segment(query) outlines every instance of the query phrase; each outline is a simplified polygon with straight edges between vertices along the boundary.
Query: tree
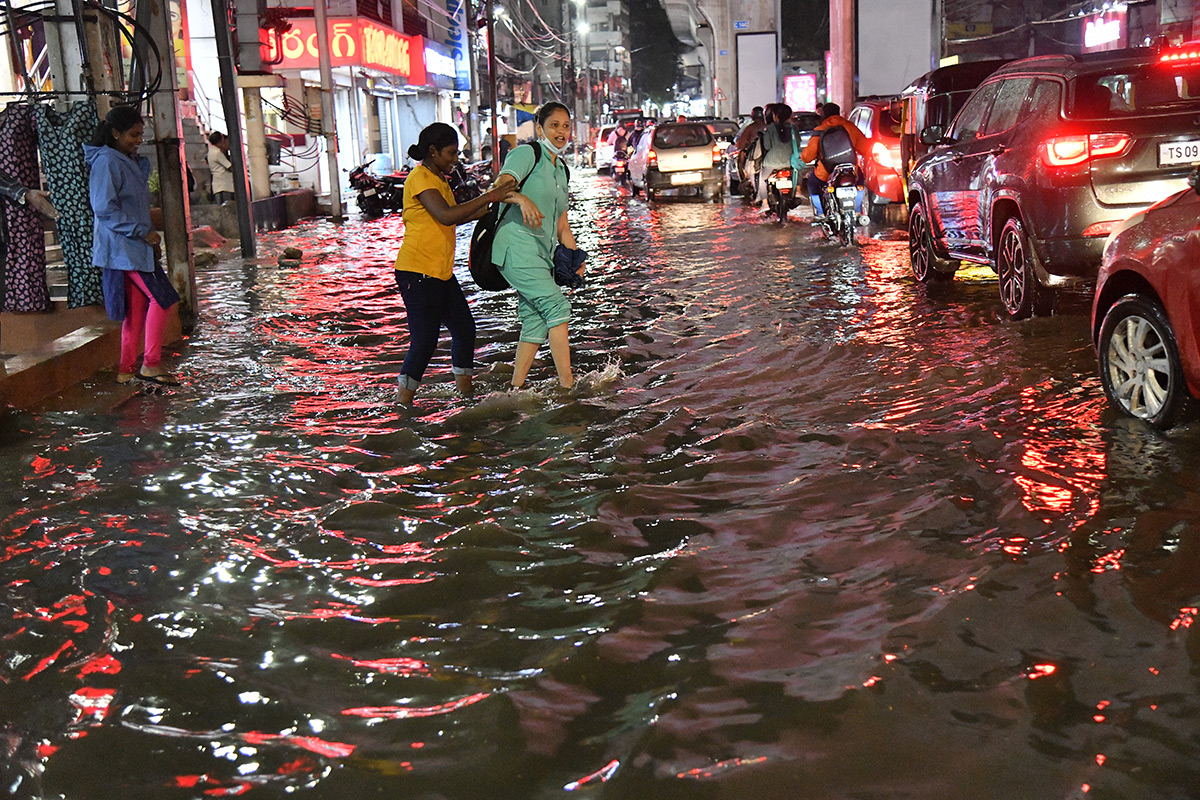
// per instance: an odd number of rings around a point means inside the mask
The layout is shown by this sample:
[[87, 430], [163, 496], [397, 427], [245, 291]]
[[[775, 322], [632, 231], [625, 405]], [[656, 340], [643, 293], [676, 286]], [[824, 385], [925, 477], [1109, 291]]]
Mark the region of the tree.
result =
[[673, 33], [668, 17], [659, 0], [628, 0], [630, 19], [630, 34], [633, 92], [640, 97], [647, 97], [660, 104], [675, 100], [674, 87], [678, 80], [681, 70], [680, 54], [682, 46]]

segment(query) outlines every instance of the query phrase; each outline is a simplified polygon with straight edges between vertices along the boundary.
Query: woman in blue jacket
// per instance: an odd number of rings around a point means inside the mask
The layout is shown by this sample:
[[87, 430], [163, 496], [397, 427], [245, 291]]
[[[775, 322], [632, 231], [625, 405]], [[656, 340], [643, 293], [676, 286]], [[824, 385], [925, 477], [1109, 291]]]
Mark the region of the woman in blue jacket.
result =
[[[100, 123], [90, 145], [84, 145], [85, 157], [90, 168], [90, 201], [95, 217], [93, 241], [93, 263], [102, 269], [106, 311], [111, 318], [121, 322], [121, 350], [117, 381], [125, 384], [135, 378], [160, 385], [175, 386], [179, 382], [160, 366], [163, 336], [171, 308], [179, 301], [179, 296], [156, 259], [155, 248], [161, 240], [150, 218], [149, 161], [137, 153], [144, 131], [144, 122], [137, 107], [115, 106]], [[135, 369], [139, 350], [144, 350], [141, 370]]]

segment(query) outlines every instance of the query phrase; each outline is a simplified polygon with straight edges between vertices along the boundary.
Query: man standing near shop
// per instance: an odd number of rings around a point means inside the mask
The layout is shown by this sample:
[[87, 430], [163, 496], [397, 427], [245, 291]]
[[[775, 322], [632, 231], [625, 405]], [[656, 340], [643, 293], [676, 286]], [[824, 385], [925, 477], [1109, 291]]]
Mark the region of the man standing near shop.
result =
[[229, 139], [227, 135], [218, 131], [213, 131], [209, 136], [209, 140], [207, 160], [211, 171], [212, 179], [212, 191], [215, 203], [222, 204], [234, 200], [234, 186], [231, 161], [229, 157]]

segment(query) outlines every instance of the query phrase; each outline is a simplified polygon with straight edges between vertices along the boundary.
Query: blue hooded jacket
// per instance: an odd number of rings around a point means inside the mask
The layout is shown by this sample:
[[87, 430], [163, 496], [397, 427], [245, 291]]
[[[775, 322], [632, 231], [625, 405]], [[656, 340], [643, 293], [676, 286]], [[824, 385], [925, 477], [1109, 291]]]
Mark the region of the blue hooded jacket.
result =
[[105, 269], [126, 271], [153, 272], [156, 265], [153, 247], [144, 239], [153, 229], [150, 214], [151, 199], [148, 184], [150, 162], [143, 156], [130, 157], [111, 147], [84, 144], [85, 158], [90, 168], [90, 201], [95, 217], [93, 240], [93, 264]]

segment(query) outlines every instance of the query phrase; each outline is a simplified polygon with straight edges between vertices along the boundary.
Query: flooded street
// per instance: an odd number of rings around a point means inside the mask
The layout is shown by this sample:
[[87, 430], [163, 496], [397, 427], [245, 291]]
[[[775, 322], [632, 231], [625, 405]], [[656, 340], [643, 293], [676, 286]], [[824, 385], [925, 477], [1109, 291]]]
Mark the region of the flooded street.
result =
[[[565, 797], [754, 800], [805, 798], [1194, 798], [1200, 782], [1200, 638], [1190, 629], [1200, 607], [1200, 425], [1157, 434], [1107, 408], [1088, 337], [1087, 300], [1068, 300], [1055, 317], [1004, 322], [995, 282], [976, 272], [929, 296], [912, 281], [903, 233], [875, 228], [860, 251], [825, 243], [798, 217], [781, 228], [736, 200], [642, 202], [582, 169], [574, 178], [573, 227], [591, 256], [587, 287], [571, 296], [576, 390], [560, 393], [544, 347], [526, 392], [504, 393], [518, 331], [512, 294], [477, 294], [462, 263], [469, 226], [461, 231], [459, 272], [479, 324], [479, 396], [455, 397], [445, 337], [411, 413], [394, 403], [407, 334], [391, 270], [402, 228], [398, 219], [308, 226], [261, 236], [258, 265], [234, 257], [199, 271], [202, 323], [175, 359], [186, 385], [176, 394], [8, 417], [0, 430], [3, 536], [0, 606], [0, 789], [20, 798], [403, 798], [461, 800]], [[307, 251], [300, 268], [277, 267], [274, 257], [287, 244]]]

